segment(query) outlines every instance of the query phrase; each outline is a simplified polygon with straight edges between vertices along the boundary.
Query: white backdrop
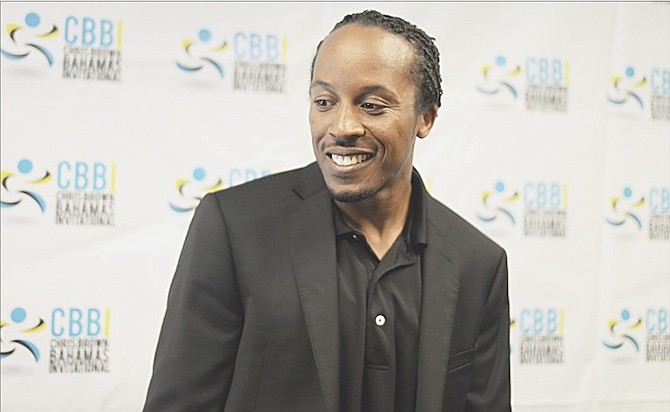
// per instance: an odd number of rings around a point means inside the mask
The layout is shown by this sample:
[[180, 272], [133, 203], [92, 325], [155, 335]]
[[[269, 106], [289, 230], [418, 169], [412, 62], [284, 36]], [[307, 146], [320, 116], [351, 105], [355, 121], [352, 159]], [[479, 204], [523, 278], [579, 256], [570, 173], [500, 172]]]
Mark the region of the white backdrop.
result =
[[30, 4], [2, 2], [1, 127], [2, 411], [140, 410], [145, 394], [169, 285], [193, 208], [204, 193], [312, 162], [307, 116], [309, 66], [317, 43], [347, 13], [373, 8], [411, 20], [436, 38], [441, 55], [445, 94], [438, 121], [429, 138], [417, 144], [416, 164], [433, 194], [508, 249], [510, 277], [513, 402], [516, 411], [667, 411], [670, 406], [670, 60], [670, 6], [666, 4], [483, 4], [207, 3]]

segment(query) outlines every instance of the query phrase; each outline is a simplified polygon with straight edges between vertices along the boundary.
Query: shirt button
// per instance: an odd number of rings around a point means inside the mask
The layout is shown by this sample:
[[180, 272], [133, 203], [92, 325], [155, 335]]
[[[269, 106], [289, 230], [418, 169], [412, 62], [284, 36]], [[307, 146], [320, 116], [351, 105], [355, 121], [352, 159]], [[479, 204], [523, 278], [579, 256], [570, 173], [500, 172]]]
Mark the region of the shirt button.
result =
[[376, 325], [381, 326], [385, 325], [386, 319], [383, 315], [380, 314], [375, 317], [375, 321]]

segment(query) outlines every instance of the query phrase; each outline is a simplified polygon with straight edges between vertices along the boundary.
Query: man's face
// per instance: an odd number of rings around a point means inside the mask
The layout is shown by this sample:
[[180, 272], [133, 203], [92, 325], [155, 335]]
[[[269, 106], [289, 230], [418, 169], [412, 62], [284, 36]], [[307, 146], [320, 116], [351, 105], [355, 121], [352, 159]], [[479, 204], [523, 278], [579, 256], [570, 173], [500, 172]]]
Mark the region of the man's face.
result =
[[309, 117], [314, 152], [328, 188], [335, 200], [345, 202], [359, 201], [374, 196], [390, 195], [407, 189], [411, 183], [411, 171], [415, 136], [425, 137], [432, 126], [436, 113], [434, 109], [417, 114], [415, 108], [417, 90], [411, 72], [414, 56], [413, 48], [405, 39], [376, 27], [359, 25], [354, 23], [342, 27], [331, 33], [322, 44], [315, 61], [310, 93], [311, 101]]

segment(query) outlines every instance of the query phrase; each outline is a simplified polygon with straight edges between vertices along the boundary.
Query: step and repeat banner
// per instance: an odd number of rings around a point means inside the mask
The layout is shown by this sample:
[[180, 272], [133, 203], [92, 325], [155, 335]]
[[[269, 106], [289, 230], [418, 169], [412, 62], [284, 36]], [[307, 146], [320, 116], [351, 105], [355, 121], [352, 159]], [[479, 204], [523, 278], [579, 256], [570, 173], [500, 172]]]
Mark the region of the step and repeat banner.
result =
[[2, 411], [130, 411], [142, 408], [168, 289], [192, 213], [204, 194], [309, 163], [313, 159], [307, 118], [309, 69], [317, 44], [345, 14], [373, 8], [411, 20], [435, 38], [441, 53], [445, 95], [436, 125], [429, 137], [417, 143], [416, 165], [433, 194], [506, 248], [509, 258], [511, 311], [510, 330], [514, 410], [551, 411], [669, 410], [670, 398], [670, 4], [617, 4], [291, 3], [2, 3], [1, 23], [1, 337]]

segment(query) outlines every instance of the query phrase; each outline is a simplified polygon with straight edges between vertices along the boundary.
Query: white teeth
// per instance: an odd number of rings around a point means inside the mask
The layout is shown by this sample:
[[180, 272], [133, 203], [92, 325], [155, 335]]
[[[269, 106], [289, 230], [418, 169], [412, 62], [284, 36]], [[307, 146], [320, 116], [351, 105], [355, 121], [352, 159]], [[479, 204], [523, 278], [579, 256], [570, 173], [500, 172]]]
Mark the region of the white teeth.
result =
[[370, 158], [370, 155], [365, 154], [349, 156], [343, 156], [335, 154], [332, 154], [331, 157], [334, 162], [340, 166], [348, 166], [353, 165], [364, 162]]

